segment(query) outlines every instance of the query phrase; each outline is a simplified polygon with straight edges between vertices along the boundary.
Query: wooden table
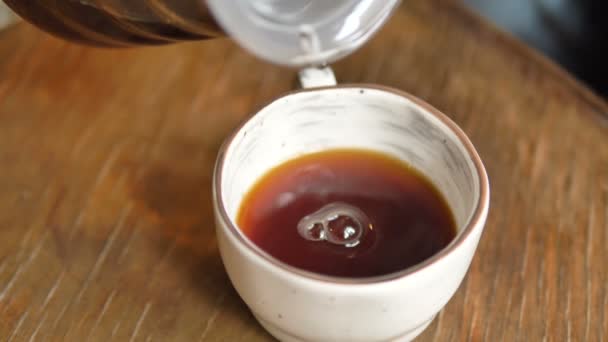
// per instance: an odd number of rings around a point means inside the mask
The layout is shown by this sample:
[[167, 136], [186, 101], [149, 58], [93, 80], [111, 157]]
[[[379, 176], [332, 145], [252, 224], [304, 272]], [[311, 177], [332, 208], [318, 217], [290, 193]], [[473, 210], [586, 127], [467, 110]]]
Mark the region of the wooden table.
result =
[[[294, 86], [295, 73], [253, 59], [227, 40], [128, 50], [97, 50], [59, 41], [24, 24], [0, 36], [0, 341], [82, 341], [263, 341], [271, 339], [257, 324], [230, 285], [218, 255], [210, 202], [210, 185], [216, 150], [225, 136], [250, 112]], [[486, 230], [467, 277], [452, 301], [419, 340], [424, 341], [608, 341], [608, 128], [605, 121], [608, 105], [545, 59], [501, 33], [451, 0], [409, 0], [377, 37], [357, 53], [334, 66], [341, 82], [373, 82], [403, 89], [421, 97], [451, 116], [469, 135], [482, 156], [490, 176], [492, 188], [491, 208]]]

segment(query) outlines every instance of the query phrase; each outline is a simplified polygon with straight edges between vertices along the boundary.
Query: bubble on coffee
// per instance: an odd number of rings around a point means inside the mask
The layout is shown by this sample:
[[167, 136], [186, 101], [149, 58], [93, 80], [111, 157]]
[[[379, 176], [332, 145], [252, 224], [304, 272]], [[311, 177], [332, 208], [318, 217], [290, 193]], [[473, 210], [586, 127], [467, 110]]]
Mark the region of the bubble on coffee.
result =
[[305, 239], [311, 241], [325, 241], [332, 244], [339, 245], [349, 248], [359, 245], [367, 230], [371, 229], [371, 222], [367, 216], [361, 209], [343, 202], [334, 202], [324, 206], [318, 210], [302, 218], [297, 225], [298, 233]]

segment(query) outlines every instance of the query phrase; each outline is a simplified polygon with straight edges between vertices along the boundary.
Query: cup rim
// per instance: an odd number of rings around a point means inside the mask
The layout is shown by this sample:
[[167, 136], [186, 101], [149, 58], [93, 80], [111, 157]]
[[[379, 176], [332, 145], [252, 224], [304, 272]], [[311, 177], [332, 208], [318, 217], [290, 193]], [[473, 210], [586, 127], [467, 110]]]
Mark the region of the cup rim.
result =
[[[362, 83], [360, 84], [342, 84], [330, 86], [307, 88], [290, 91], [270, 101], [261, 107], [240, 124], [221, 146], [218, 154], [213, 177], [213, 198], [216, 212], [227, 228], [228, 233], [234, 237], [242, 247], [246, 248], [261, 261], [284, 272], [310, 280], [333, 284], [364, 285], [376, 284], [399, 280], [429, 268], [452, 253], [466, 242], [473, 232], [485, 219], [489, 205], [489, 182], [485, 168], [476, 150], [462, 129], [447, 116], [426, 102], [404, 91], [386, 86]], [[259, 247], [242, 233], [240, 229], [233, 223], [228, 214], [222, 198], [222, 172], [225, 161], [226, 153], [233, 144], [238, 134], [255, 115], [278, 99], [296, 94], [310, 92], [327, 90], [338, 89], [377, 90], [387, 92], [405, 98], [437, 118], [451, 130], [463, 146], [473, 162], [479, 183], [479, 196], [473, 212], [464, 227], [448, 245], [427, 259], [417, 264], [399, 271], [377, 276], [356, 278], [342, 277], [326, 275], [305, 270], [295, 267], [275, 258]]]

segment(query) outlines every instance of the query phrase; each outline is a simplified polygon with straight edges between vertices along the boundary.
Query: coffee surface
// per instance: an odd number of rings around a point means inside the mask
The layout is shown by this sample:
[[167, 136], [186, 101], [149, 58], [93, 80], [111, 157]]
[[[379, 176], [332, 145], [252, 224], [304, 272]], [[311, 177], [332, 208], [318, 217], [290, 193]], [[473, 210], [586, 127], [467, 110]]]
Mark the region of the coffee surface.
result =
[[[307, 155], [289, 161], [269, 171], [252, 187], [243, 200], [237, 219], [237, 224], [247, 237], [263, 250], [275, 258], [297, 268], [326, 275], [345, 277], [367, 277], [383, 275], [403, 270], [424, 261], [444, 248], [455, 238], [456, 230], [453, 215], [439, 191], [424, 176], [401, 161], [376, 152], [346, 149], [326, 151]], [[344, 204], [359, 209], [365, 216], [364, 229], [357, 244], [344, 244], [330, 243], [331, 239], [306, 240], [297, 228], [302, 219], [333, 203]], [[328, 217], [327, 226], [333, 232], [344, 233], [346, 239], [353, 223], [348, 217]], [[322, 225], [310, 226], [315, 229], [322, 229]]]

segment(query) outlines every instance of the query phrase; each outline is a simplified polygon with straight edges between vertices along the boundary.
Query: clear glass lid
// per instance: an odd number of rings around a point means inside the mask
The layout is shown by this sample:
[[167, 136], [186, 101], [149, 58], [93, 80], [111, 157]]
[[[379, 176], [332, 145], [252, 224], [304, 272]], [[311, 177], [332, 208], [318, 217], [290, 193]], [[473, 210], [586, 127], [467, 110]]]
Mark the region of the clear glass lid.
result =
[[208, 0], [207, 4], [218, 22], [235, 41], [255, 55], [276, 64], [297, 67], [317, 66], [332, 62], [352, 52], [368, 40], [383, 24], [400, 1], [396, 0]]

